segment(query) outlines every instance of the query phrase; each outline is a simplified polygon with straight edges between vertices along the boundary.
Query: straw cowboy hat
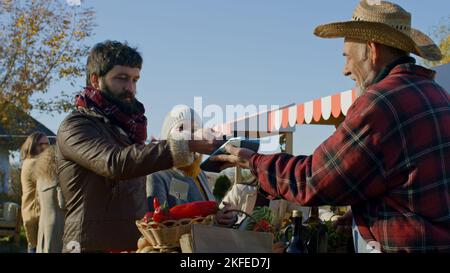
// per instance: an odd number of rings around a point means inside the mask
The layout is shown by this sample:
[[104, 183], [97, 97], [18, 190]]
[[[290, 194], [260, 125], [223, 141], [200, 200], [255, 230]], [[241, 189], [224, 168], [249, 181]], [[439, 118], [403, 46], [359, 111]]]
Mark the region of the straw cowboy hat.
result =
[[428, 60], [437, 61], [442, 59], [442, 55], [440, 50], [430, 37], [419, 31], [411, 27], [411, 14], [398, 5], [386, 1], [366, 0], [362, 0], [355, 9], [351, 21], [332, 23], [318, 26], [313, 33], [321, 38], [336, 38], [341, 37], [357, 39], [379, 43], [405, 51], [409, 53], [413, 53]]

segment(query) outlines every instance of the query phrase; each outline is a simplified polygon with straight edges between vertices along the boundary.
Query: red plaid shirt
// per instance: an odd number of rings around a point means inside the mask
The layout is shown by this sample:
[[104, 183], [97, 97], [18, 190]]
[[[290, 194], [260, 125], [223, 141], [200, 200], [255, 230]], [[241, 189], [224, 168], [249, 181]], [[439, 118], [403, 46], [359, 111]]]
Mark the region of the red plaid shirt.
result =
[[335, 205], [351, 205], [356, 224], [363, 238], [368, 241], [376, 240], [381, 244], [382, 252], [399, 252], [450, 251], [450, 95], [433, 81], [435, 72], [410, 63], [396, 66], [383, 80], [372, 86], [352, 104], [344, 121], [331, 136], [325, 141], [309, 156], [294, 156], [287, 154], [263, 155], [255, 153], [250, 162], [252, 171], [259, 179], [262, 190], [266, 192], [269, 198], [281, 197], [306, 206]]

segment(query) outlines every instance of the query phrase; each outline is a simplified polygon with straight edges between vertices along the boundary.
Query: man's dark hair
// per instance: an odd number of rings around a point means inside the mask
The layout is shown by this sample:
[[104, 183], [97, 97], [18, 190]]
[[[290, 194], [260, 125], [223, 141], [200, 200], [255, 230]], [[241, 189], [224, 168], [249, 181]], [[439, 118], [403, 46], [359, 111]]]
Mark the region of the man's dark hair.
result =
[[86, 72], [86, 85], [91, 87], [90, 77], [92, 74], [96, 74], [99, 77], [105, 76], [115, 65], [119, 65], [142, 69], [143, 58], [142, 57], [136, 48], [131, 48], [126, 42], [122, 43], [117, 41], [112, 41], [108, 40], [101, 43], [96, 44], [91, 50], [88, 57], [87, 61]]

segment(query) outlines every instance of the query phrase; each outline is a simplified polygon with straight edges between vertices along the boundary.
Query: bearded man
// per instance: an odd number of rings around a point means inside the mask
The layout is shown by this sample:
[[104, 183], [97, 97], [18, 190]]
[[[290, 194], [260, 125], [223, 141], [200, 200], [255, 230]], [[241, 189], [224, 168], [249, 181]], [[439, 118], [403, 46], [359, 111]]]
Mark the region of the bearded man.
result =
[[[77, 95], [75, 101], [77, 109], [67, 116], [60, 126], [57, 136], [57, 166], [60, 183], [66, 202], [67, 213], [65, 223], [63, 252], [103, 252], [136, 250], [136, 244], [140, 236], [135, 221], [143, 217], [147, 210], [145, 177], [149, 174], [161, 170], [190, 165], [193, 161], [193, 153], [209, 153], [222, 143], [205, 140], [196, 140], [188, 141], [184, 138], [175, 136], [165, 141], [146, 143], [147, 135], [147, 120], [144, 107], [136, 98], [136, 85], [139, 79], [143, 60], [135, 48], [131, 48], [126, 44], [114, 41], [106, 41], [93, 46], [87, 61], [87, 87]], [[194, 135], [211, 139], [211, 135], [205, 135], [209, 130], [202, 130]]]

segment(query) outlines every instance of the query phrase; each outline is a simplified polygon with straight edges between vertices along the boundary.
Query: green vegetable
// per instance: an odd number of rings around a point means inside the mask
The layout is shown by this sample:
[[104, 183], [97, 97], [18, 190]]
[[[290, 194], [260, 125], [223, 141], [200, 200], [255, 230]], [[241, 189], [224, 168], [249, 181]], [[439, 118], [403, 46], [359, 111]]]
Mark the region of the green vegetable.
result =
[[266, 206], [262, 206], [264, 207], [255, 207], [254, 212], [253, 210], [251, 220], [249, 223], [246, 228], [247, 230], [264, 231], [269, 231], [273, 230], [273, 228], [271, 224], [273, 220], [273, 212]]

